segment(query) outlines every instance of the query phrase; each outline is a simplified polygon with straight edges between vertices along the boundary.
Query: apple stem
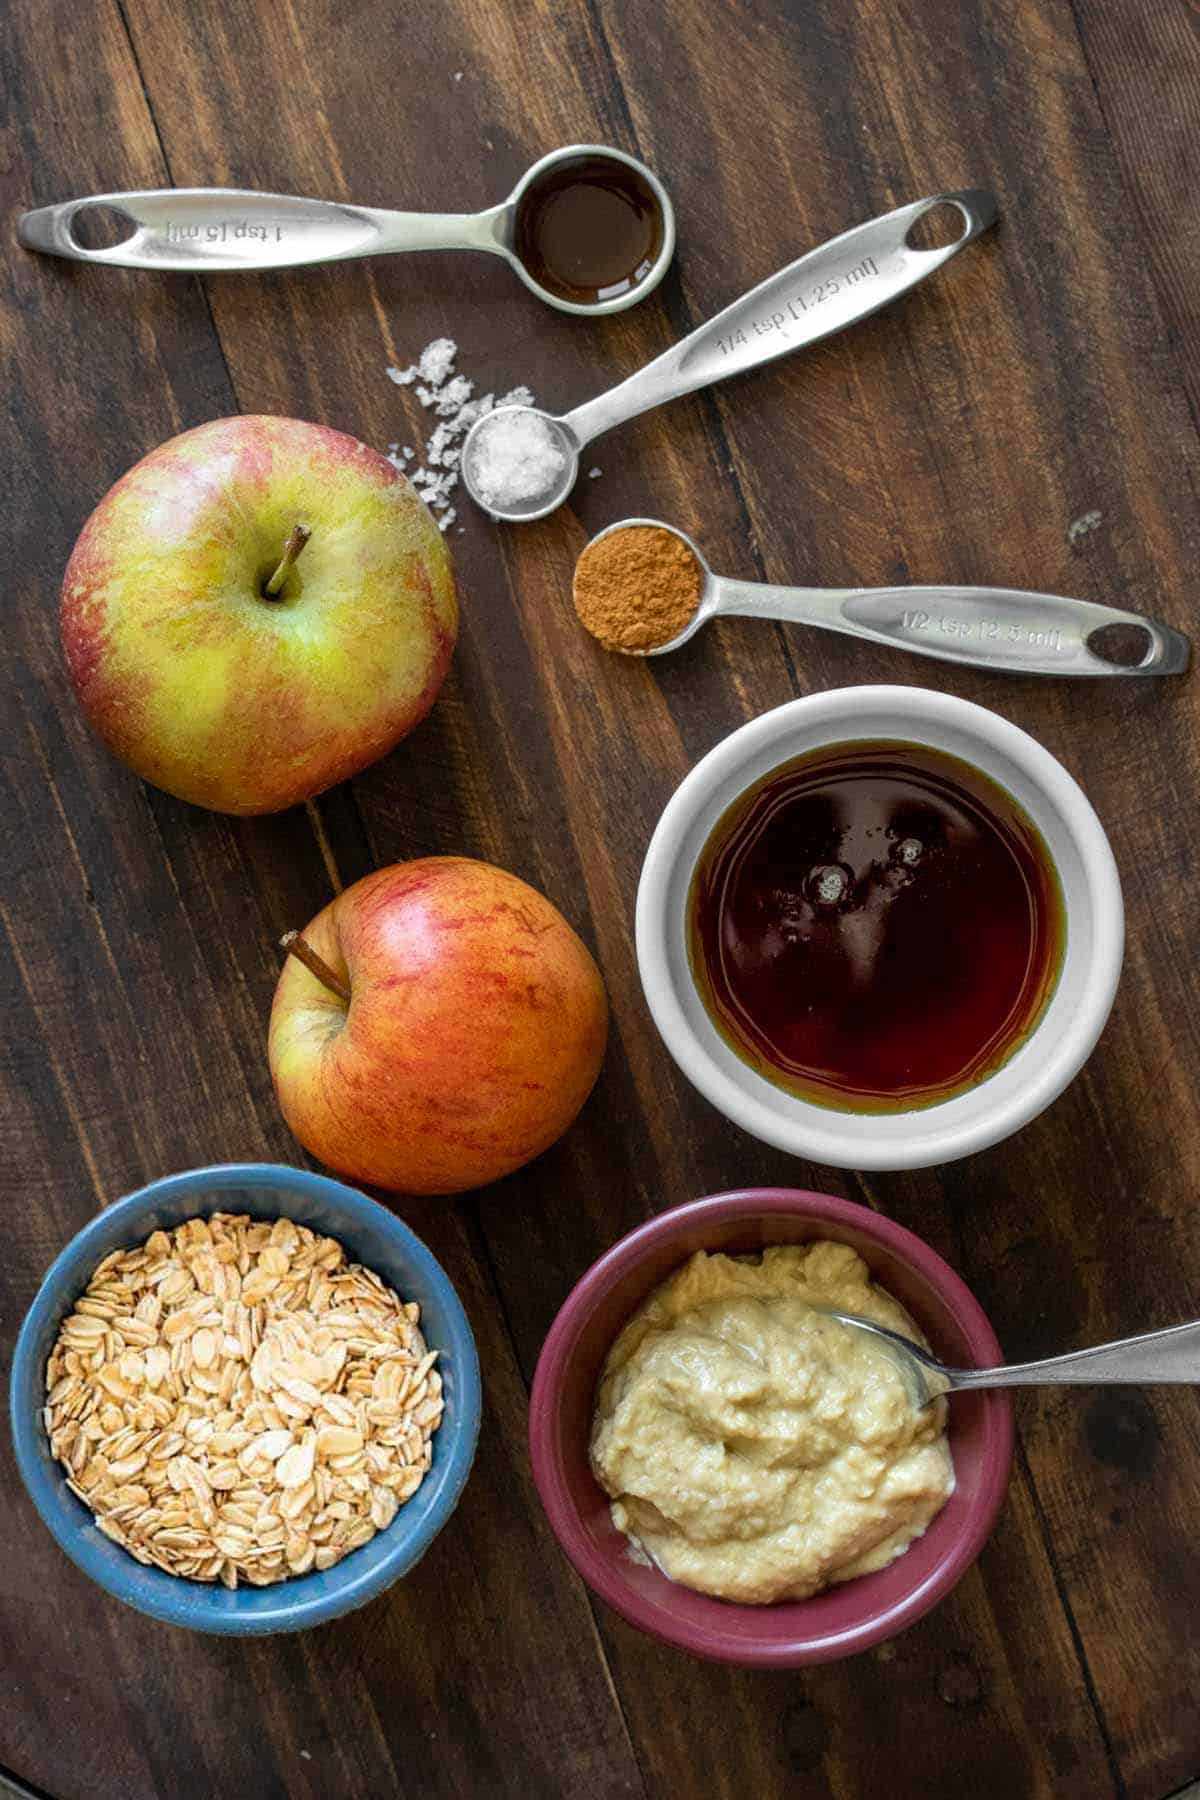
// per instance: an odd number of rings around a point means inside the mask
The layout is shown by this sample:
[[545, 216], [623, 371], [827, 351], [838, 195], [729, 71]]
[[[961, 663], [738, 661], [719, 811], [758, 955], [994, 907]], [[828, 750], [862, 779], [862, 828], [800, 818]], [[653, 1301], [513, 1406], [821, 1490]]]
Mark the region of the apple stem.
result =
[[351, 1000], [351, 991], [319, 954], [315, 952], [298, 931], [292, 930], [285, 933], [280, 940], [280, 947], [297, 958], [322, 984], [348, 1005]]
[[280, 561], [273, 574], [264, 586], [264, 597], [274, 597], [278, 595], [293, 564], [311, 536], [311, 531], [298, 523], [291, 532], [284, 546]]

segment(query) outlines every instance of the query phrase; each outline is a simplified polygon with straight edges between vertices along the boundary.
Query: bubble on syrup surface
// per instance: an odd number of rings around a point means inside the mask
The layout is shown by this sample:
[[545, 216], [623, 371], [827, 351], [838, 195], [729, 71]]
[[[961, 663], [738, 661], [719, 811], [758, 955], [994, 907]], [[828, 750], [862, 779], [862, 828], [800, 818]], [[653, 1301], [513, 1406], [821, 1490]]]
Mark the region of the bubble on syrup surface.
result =
[[811, 904], [822, 906], [838, 906], [846, 899], [851, 890], [853, 878], [851, 872], [843, 865], [834, 863], [816, 866], [810, 873], [805, 885]]

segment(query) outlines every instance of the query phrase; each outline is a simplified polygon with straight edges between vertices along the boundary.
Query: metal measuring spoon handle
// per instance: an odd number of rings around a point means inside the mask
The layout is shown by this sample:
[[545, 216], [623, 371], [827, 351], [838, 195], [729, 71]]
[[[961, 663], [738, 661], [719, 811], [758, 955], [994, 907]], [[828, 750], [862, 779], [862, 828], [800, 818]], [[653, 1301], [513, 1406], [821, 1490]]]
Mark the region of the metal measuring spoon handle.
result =
[[1200, 1320], [1037, 1361], [1002, 1366], [986, 1370], [946, 1370], [950, 1390], [1052, 1385], [1125, 1385], [1200, 1384]]
[[[144, 190], [93, 195], [26, 212], [18, 222], [18, 241], [26, 248], [79, 261], [127, 268], [208, 272], [264, 270], [338, 261], [390, 252], [462, 248], [484, 250], [508, 257], [509, 202], [477, 214], [441, 214], [365, 208], [337, 202], [230, 188]], [[137, 229], [125, 241], [106, 248], [90, 248], [77, 241], [72, 227], [80, 214], [95, 207], [118, 211]]]
[[[822, 1309], [843, 1323], [876, 1337], [913, 1368], [914, 1388], [925, 1387], [921, 1405], [939, 1393], [1029, 1386], [1200, 1384], [1200, 1320], [1048, 1358], [984, 1369], [955, 1369], [941, 1364], [931, 1353], [909, 1339], [861, 1317], [832, 1309]], [[925, 1386], [925, 1374], [935, 1379]]]
[[[701, 604], [701, 613], [768, 617], [813, 626], [954, 663], [1011, 673], [1083, 676], [1160, 676], [1184, 672], [1189, 664], [1190, 639], [1158, 619], [1075, 598], [1003, 588], [964, 586], [909, 586], [875, 589], [816, 589], [777, 586], [710, 576]], [[1142, 654], [1135, 661], [1117, 662], [1098, 652], [1090, 640], [1114, 626], [1137, 632]]]
[[[717, 616], [759, 617], [823, 629], [947, 661], [1001, 672], [1081, 676], [1169, 675], [1187, 670], [1190, 654], [1190, 639], [1156, 618], [1064, 596], [990, 587], [912, 586], [872, 589], [817, 589], [738, 580], [714, 574], [697, 544], [678, 528], [650, 518], [627, 518], [605, 528], [592, 539], [580, 560], [601, 540], [634, 527], [670, 532], [687, 547], [702, 572], [700, 603], [684, 630], [665, 644], [628, 654], [663, 655], [680, 648], [707, 622]], [[1101, 653], [1091, 641], [1114, 626], [1137, 634], [1141, 655], [1121, 662]]]
[[[516, 522], [543, 518], [564, 502], [578, 477], [580, 451], [597, 436], [666, 401], [766, 363], [841, 330], [890, 303], [938, 269], [995, 221], [995, 199], [979, 189], [928, 196], [853, 229], [797, 259], [617, 386], [559, 417], [535, 408], [513, 408], [540, 419], [550, 463], [549, 483], [535, 492], [507, 497], [491, 489], [480, 463], [501, 413], [478, 419], [464, 443], [461, 462], [464, 485], [473, 500], [493, 518]], [[921, 216], [941, 205], [954, 206], [965, 224], [960, 236], [948, 246], [926, 250], [911, 247], [905, 239]]]
[[[894, 301], [945, 264], [996, 220], [996, 200], [981, 189], [930, 195], [844, 233], [794, 261], [616, 387], [567, 413], [561, 421], [580, 448], [607, 430], [669, 400], [766, 363], [848, 327]], [[936, 249], [912, 248], [905, 240], [917, 221], [936, 206], [955, 206], [965, 225], [955, 242]]]
[[[600, 315], [624, 310], [640, 302], [658, 285], [674, 253], [675, 225], [672, 201], [657, 176], [638, 159], [609, 145], [567, 144], [547, 153], [527, 169], [506, 201], [476, 214], [404, 212], [239, 189], [164, 189], [94, 195], [27, 212], [18, 220], [18, 240], [27, 248], [80, 261], [128, 268], [206, 272], [269, 270], [399, 252], [453, 249], [481, 250], [501, 256], [529, 290], [551, 308], [573, 314]], [[542, 183], [586, 163], [616, 165], [632, 172], [658, 208], [662, 234], [657, 252], [620, 291], [603, 290], [595, 299], [573, 297], [548, 285], [523, 260], [516, 247], [523, 204], [536, 205]], [[132, 233], [117, 244], [93, 249], [77, 240], [75, 221], [93, 207], [123, 215]]]

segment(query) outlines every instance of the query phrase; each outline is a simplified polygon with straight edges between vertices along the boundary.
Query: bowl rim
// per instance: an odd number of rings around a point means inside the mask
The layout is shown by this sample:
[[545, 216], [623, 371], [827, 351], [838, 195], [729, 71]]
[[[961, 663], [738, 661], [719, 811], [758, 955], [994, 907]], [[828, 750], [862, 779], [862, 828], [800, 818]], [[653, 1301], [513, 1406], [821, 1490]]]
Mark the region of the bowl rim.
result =
[[556, 1396], [561, 1377], [597, 1299], [651, 1247], [671, 1238], [681, 1227], [721, 1223], [765, 1212], [858, 1229], [925, 1276], [966, 1323], [985, 1354], [998, 1363], [1004, 1358], [993, 1328], [973, 1292], [934, 1249], [898, 1222], [856, 1202], [810, 1190], [775, 1187], [749, 1187], [708, 1195], [670, 1208], [628, 1232], [597, 1259], [574, 1286], [555, 1317], [540, 1354], [531, 1390], [529, 1436], [535, 1483], [553, 1533], [569, 1561], [591, 1589], [629, 1623], [663, 1643], [710, 1660], [741, 1667], [792, 1668], [845, 1659], [894, 1636], [921, 1618], [951, 1591], [978, 1556], [990, 1534], [1010, 1485], [1016, 1435], [1010, 1395], [1004, 1390], [984, 1390], [985, 1469], [962, 1530], [926, 1582], [865, 1623], [816, 1638], [750, 1643], [713, 1629], [664, 1624], [664, 1614], [625, 1584], [612, 1561], [596, 1551], [581, 1527], [555, 1450]]
[[[1022, 1128], [1061, 1095], [1094, 1050], [1114, 1001], [1124, 955], [1124, 908], [1117, 865], [1103, 825], [1082, 788], [1052, 753], [1028, 732], [989, 708], [941, 690], [873, 683], [800, 696], [742, 724], [717, 742], [688, 772], [664, 805], [644, 856], [636, 898], [635, 931], [638, 971], [646, 1003], [667, 1050], [692, 1085], [725, 1116], [754, 1136], [788, 1153], [838, 1168], [909, 1170], [942, 1164], [990, 1147]], [[1020, 1088], [977, 1117], [946, 1122], [946, 1111], [954, 1102], [888, 1115], [890, 1136], [874, 1141], [862, 1133], [865, 1116], [808, 1105], [802, 1117], [790, 1116], [719, 1067], [691, 1026], [670, 971], [668, 893], [686, 838], [713, 791], [765, 748], [785, 740], [792, 725], [823, 728], [825, 744], [905, 734], [874, 731], [858, 715], [870, 707], [896, 710], [919, 742], [922, 723], [944, 723], [1017, 764], [1058, 812], [1076, 845], [1094, 915], [1094, 945], [1088, 983], [1076, 1008], [1051, 1039], [1044, 1036], [1049, 1008], [1021, 1048], [1041, 1042], [1044, 1052]], [[902, 1136], [894, 1124], [901, 1119], [907, 1124]], [[999, 779], [981, 760], [982, 772]]]
[[[422, 1556], [456, 1509], [474, 1462], [482, 1416], [482, 1392], [478, 1356], [472, 1329], [453, 1284], [433, 1252], [398, 1216], [362, 1192], [328, 1176], [282, 1164], [232, 1163], [209, 1165], [158, 1178], [103, 1208], [66, 1242], [49, 1265], [22, 1322], [14, 1348], [9, 1384], [10, 1425], [18, 1470], [37, 1515], [70, 1560], [112, 1597], [161, 1622], [214, 1635], [257, 1636], [307, 1629], [363, 1606], [405, 1575]], [[148, 1208], [210, 1191], [265, 1188], [326, 1200], [361, 1223], [392, 1234], [409, 1260], [421, 1264], [449, 1319], [449, 1343], [461, 1385], [442, 1484], [430, 1510], [409, 1536], [399, 1536], [387, 1557], [355, 1576], [350, 1556], [334, 1567], [350, 1571], [333, 1590], [306, 1600], [301, 1593], [304, 1576], [252, 1591], [257, 1597], [280, 1595], [274, 1608], [261, 1599], [254, 1614], [230, 1611], [217, 1616], [191, 1610], [188, 1601], [212, 1587], [175, 1576], [179, 1591], [143, 1588], [137, 1578], [148, 1572], [131, 1556], [117, 1566], [82, 1534], [65, 1531], [43, 1505], [40, 1489], [49, 1476], [44, 1463], [45, 1430], [39, 1406], [30, 1410], [24, 1392], [32, 1377], [41, 1384], [42, 1371], [33, 1367], [42, 1328], [66, 1316], [65, 1303], [76, 1298], [106, 1250], [102, 1244], [116, 1225], [128, 1224], [134, 1235]]]

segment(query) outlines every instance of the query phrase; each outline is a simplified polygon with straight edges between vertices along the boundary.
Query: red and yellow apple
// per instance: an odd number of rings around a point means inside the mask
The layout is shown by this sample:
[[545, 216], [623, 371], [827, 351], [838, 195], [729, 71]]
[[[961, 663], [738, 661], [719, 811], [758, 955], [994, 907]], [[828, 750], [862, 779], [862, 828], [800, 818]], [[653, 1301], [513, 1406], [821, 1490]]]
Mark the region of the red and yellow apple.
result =
[[607, 1036], [607, 999], [599, 971], [584, 945], [551, 902], [521, 880], [487, 863], [458, 857], [434, 857], [393, 865], [362, 879], [334, 899], [291, 944], [274, 999], [269, 1032], [269, 1063], [283, 1113], [296, 1137], [323, 1163], [358, 1180], [399, 1193], [455, 1193], [494, 1181], [547, 1149], [575, 1119], [599, 1073]]
[[458, 610], [447, 548], [431, 516], [409, 483], [380, 455], [352, 437], [314, 424], [267, 415], [219, 419], [175, 437], [144, 458], [109, 491], [85, 524], [65, 572], [61, 616], [64, 649], [75, 689], [91, 723], [113, 752], [146, 780], [194, 804], [237, 815], [277, 811], [311, 797], [384, 755], [426, 714], [446, 674], [455, 642]]

